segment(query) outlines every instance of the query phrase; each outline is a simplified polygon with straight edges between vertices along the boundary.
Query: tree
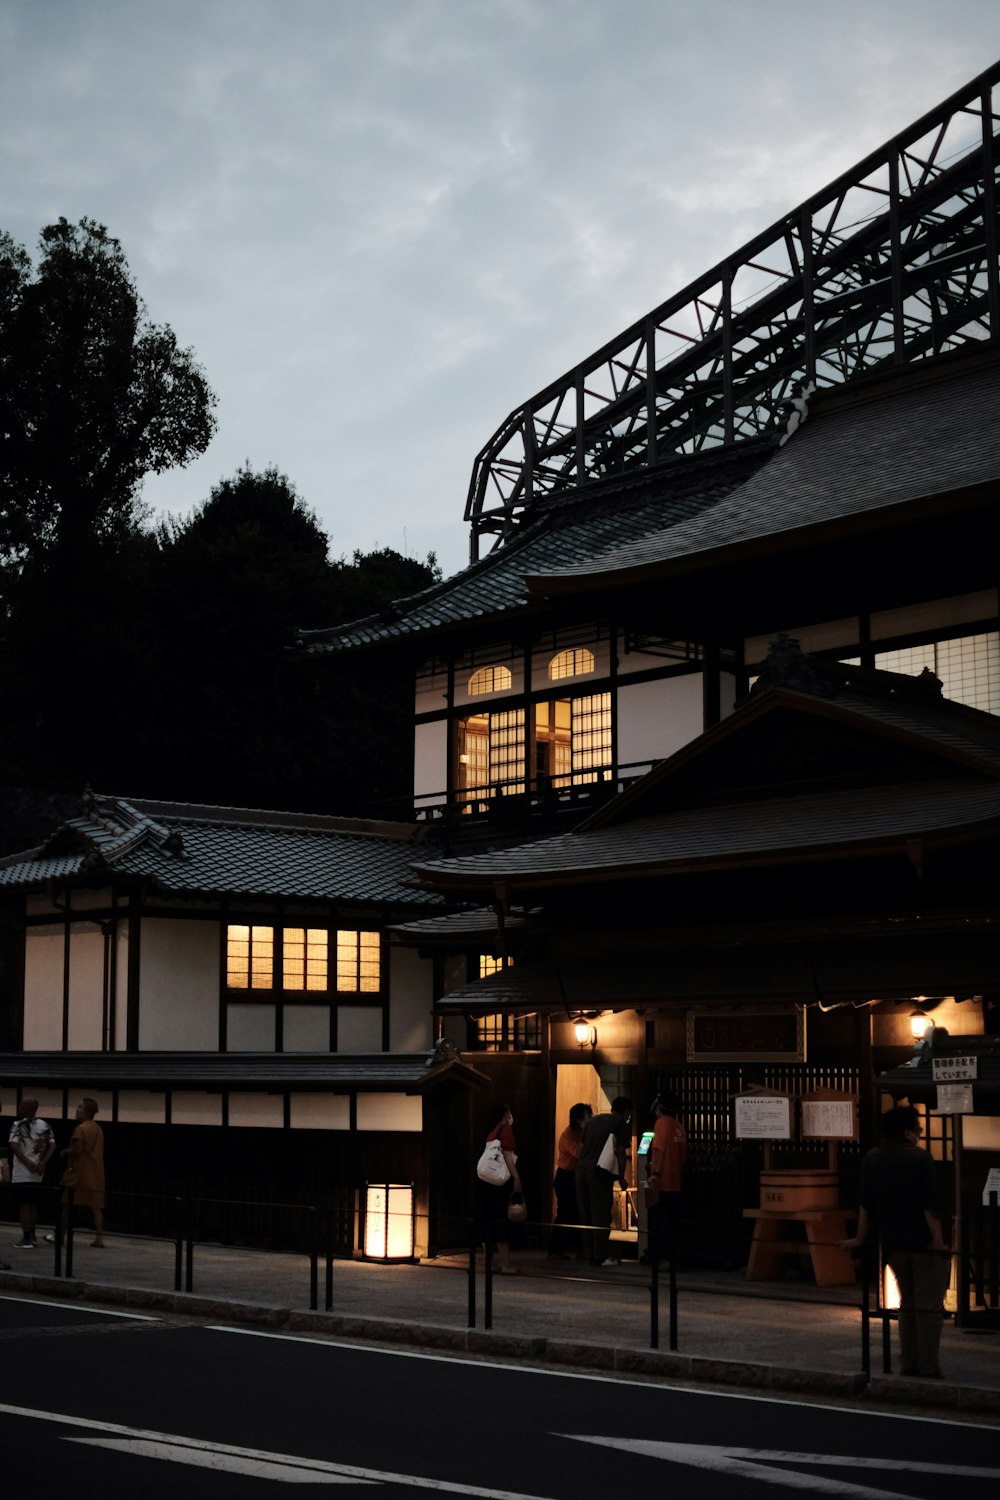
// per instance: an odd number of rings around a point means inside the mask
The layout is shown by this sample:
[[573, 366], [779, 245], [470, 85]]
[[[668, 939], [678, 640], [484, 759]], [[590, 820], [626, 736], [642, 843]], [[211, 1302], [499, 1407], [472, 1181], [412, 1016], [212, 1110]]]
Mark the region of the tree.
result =
[[63, 218], [40, 233], [41, 257], [34, 277], [29, 255], [6, 234], [0, 233], [0, 564], [54, 566], [80, 574], [80, 557], [135, 530], [140, 518], [139, 490], [144, 476], [186, 463], [205, 450], [213, 434], [215, 398], [190, 350], [180, 348], [171, 328], [150, 322], [119, 243], [102, 225], [84, 217], [77, 226]]

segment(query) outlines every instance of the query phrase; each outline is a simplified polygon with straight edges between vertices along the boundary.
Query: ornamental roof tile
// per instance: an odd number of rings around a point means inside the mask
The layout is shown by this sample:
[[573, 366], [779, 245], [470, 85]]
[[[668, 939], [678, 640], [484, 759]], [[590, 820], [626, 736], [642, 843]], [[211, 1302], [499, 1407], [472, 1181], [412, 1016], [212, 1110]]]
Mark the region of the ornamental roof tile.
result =
[[440, 899], [416, 888], [409, 871], [420, 832], [416, 825], [383, 823], [305, 815], [94, 797], [81, 817], [66, 822], [41, 848], [0, 861], [0, 887], [37, 889], [51, 880], [63, 881], [103, 874], [148, 880], [158, 893], [190, 898], [223, 895], [422, 909], [441, 907]]
[[342, 1091], [349, 1089], [371, 1089], [422, 1092], [446, 1076], [475, 1086], [487, 1080], [469, 1065], [453, 1060], [442, 1060], [435, 1054], [274, 1054], [141, 1052], [137, 1053], [29, 1052], [0, 1055], [0, 1081], [9, 1086], [20, 1083], [54, 1086], [80, 1084], [98, 1090], [106, 1088], [179, 1089], [231, 1088]]

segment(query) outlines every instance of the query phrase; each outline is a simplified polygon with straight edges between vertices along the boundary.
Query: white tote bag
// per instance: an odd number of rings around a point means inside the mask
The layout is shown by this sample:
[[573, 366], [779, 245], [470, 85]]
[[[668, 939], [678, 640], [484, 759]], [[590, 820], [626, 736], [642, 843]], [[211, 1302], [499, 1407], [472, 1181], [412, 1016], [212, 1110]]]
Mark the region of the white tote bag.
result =
[[616, 1137], [613, 1130], [608, 1136], [599, 1156], [597, 1164], [599, 1168], [616, 1176], [620, 1173], [616, 1145]]
[[506, 1162], [501, 1144], [498, 1138], [488, 1142], [477, 1166], [477, 1176], [486, 1183], [496, 1186], [502, 1186], [508, 1181], [511, 1175]]

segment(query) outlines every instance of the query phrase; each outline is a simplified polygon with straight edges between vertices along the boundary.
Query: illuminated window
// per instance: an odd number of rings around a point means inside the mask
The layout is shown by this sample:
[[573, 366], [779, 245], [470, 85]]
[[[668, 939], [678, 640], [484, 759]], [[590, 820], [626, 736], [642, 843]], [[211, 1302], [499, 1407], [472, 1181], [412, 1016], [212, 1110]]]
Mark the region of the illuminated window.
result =
[[473, 674], [468, 683], [468, 691], [470, 695], [475, 695], [502, 691], [510, 689], [512, 685], [512, 675], [510, 669], [503, 665], [481, 667]]
[[534, 713], [534, 768], [536, 784], [563, 787], [587, 784], [610, 778], [612, 741], [611, 698], [609, 692], [579, 698], [554, 700], [536, 705]]
[[283, 934], [283, 988], [288, 991], [326, 991], [328, 987], [328, 936], [325, 929], [309, 929], [285, 928]]
[[350, 992], [373, 993], [379, 991], [381, 982], [380, 971], [380, 936], [378, 932], [364, 931], [337, 931], [337, 992]]
[[496, 1013], [477, 1018], [475, 1023], [476, 1031], [475, 1044], [479, 1050], [494, 1052], [508, 1051], [541, 1050], [541, 1020], [537, 1014], [525, 1016], [511, 1016], [504, 1013]]
[[478, 791], [484, 798], [524, 792], [525, 714], [523, 708], [501, 712], [476, 714], [460, 722], [458, 726], [458, 782], [460, 791]]
[[1000, 713], [1000, 634], [992, 632], [882, 652], [875, 655], [876, 668], [917, 676], [926, 666], [941, 679], [944, 697], [992, 713]]
[[595, 669], [595, 658], [593, 653], [584, 646], [561, 651], [551, 659], [548, 669], [549, 680], [554, 680], [593, 673]]
[[227, 932], [227, 986], [232, 989], [271, 989], [273, 985], [274, 932], [272, 927], [241, 925], [229, 925]]
[[484, 978], [513, 966], [511, 958], [499, 958], [486, 954], [479, 954], [479, 979]]

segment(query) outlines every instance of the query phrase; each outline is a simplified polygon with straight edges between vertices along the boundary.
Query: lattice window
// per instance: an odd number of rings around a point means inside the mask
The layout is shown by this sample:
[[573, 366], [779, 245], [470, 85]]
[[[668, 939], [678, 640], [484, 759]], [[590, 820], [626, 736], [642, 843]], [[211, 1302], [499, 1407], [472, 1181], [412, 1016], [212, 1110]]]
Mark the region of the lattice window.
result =
[[525, 734], [525, 714], [523, 708], [491, 714], [489, 718], [489, 783], [492, 794], [509, 795], [524, 792]]
[[458, 763], [460, 788], [464, 790], [486, 789], [489, 777], [489, 715], [478, 714], [463, 721], [459, 726]]
[[472, 674], [468, 684], [468, 694], [476, 695], [509, 690], [512, 685], [512, 674], [510, 668], [504, 665], [483, 666]]
[[479, 979], [485, 978], [513, 966], [512, 960], [508, 958], [497, 957], [487, 954], [479, 954]]
[[476, 1045], [478, 1049], [491, 1052], [541, 1050], [541, 1018], [537, 1014], [525, 1016], [510, 1016], [505, 1013], [495, 1013], [476, 1018]]
[[561, 651], [551, 659], [548, 669], [549, 680], [555, 680], [593, 673], [595, 669], [595, 656], [587, 647], [576, 647]]
[[230, 924], [227, 929], [227, 987], [231, 989], [271, 989], [273, 985], [274, 929], [270, 927]]
[[606, 778], [610, 775], [612, 733], [610, 692], [572, 700], [572, 735], [571, 740], [573, 784], [577, 785]]
[[992, 713], [1000, 713], [1000, 635], [994, 632], [975, 635], [876, 653], [875, 666], [881, 669], [916, 676], [927, 666], [942, 680], [944, 697]]
[[380, 936], [378, 932], [337, 930], [337, 992], [377, 993], [381, 987], [380, 964]]
[[285, 928], [283, 932], [283, 947], [282, 960], [284, 989], [290, 991], [326, 991], [328, 987], [328, 935], [325, 929]]

